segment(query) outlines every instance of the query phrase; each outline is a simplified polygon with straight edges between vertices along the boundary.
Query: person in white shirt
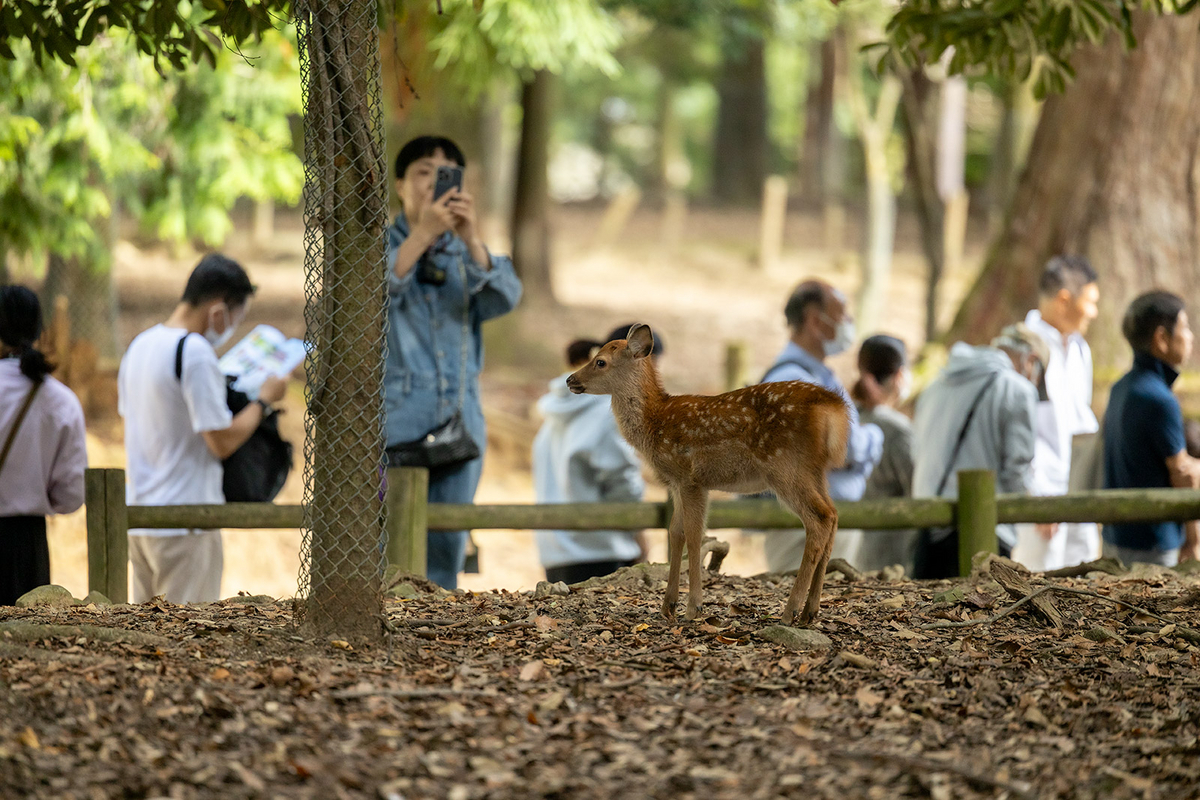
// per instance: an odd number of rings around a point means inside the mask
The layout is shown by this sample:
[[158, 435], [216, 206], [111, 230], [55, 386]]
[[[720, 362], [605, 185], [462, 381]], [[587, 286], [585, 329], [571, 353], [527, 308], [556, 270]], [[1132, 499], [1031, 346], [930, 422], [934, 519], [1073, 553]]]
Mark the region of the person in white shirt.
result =
[[[127, 503], [139, 505], [224, 504], [222, 461], [249, 439], [273, 404], [283, 398], [287, 384], [282, 378], [270, 377], [261, 387], [258, 400], [232, 416], [226, 402], [226, 381], [220, 370], [215, 349], [227, 342], [242, 320], [255, 289], [239, 263], [217, 253], [204, 256], [189, 277], [182, 298], [166, 322], [142, 332], [131, 343], [119, 367], [119, 411], [125, 420], [125, 441], [128, 470]], [[178, 529], [130, 529], [129, 550], [133, 576], [132, 602], [140, 603], [162, 594], [171, 604], [218, 600], [224, 560], [220, 530]]]
[[37, 295], [25, 286], [0, 286], [0, 605], [12, 605], [24, 593], [51, 581], [46, 516], [73, 512], [83, 504], [86, 462], [85, 425], [81, 404], [70, 389], [49, 375], [53, 368], [34, 344], [42, 332], [42, 315]]
[[[1093, 370], [1090, 348], [1083, 338], [1096, 315], [1100, 295], [1095, 268], [1082, 256], [1056, 256], [1047, 263], [1039, 282], [1039, 307], [1029, 312], [1024, 323], [1044, 339], [1050, 350], [1050, 361], [1044, 374], [1048, 400], [1038, 403], [1036, 423], [1037, 434], [1030, 489], [1033, 494], [1044, 496], [1065, 494], [1068, 490], [1073, 437], [1097, 432], [1099, 425], [1092, 408]], [[1100, 556], [1100, 535], [1094, 523], [1019, 524], [1013, 558], [1034, 571], [1052, 570], [1093, 560]]]

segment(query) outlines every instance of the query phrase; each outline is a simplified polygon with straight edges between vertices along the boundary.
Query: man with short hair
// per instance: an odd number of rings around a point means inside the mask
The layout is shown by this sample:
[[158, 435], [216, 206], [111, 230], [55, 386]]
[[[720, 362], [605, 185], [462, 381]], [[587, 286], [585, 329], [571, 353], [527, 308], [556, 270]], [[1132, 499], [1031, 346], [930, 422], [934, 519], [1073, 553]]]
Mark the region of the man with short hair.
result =
[[[255, 288], [238, 262], [216, 253], [204, 255], [188, 279], [181, 301], [167, 320], [137, 335], [126, 351], [119, 368], [119, 411], [125, 420], [125, 443], [128, 468], [127, 503], [141, 505], [224, 504], [222, 462], [250, 438], [273, 404], [284, 397], [286, 382], [278, 377], [267, 378], [260, 389], [258, 399], [233, 416], [227, 405], [226, 381], [219, 368], [215, 348], [227, 342], [244, 317]], [[219, 600], [223, 561], [221, 530], [179, 529], [130, 529], [129, 550], [133, 576], [132, 602], [140, 603], [162, 594], [171, 604]]]
[[[1097, 274], [1085, 257], [1057, 256], [1048, 261], [1040, 278], [1038, 308], [1029, 311], [1024, 323], [1047, 342], [1050, 359], [1045, 372], [1047, 400], [1038, 404], [1036, 425], [1037, 433], [1030, 488], [1032, 494], [1046, 497], [1067, 493], [1074, 436], [1096, 433], [1100, 427], [1092, 409], [1093, 369], [1090, 349], [1084, 337], [1092, 320], [1096, 318], [1099, 293]], [[1100, 540], [1098, 527], [1093, 523], [1068, 523], [1060, 524], [1018, 524], [1013, 558], [1036, 572], [1085, 563], [1099, 557]]]
[[[913, 439], [917, 443], [913, 479], [913, 498], [954, 498], [957, 494], [957, 473], [961, 470], [984, 469], [996, 472], [996, 492], [1027, 494], [1035, 445], [1035, 418], [1044, 367], [1050, 357], [1044, 340], [1022, 323], [1007, 326], [988, 346], [975, 347], [960, 341], [952, 347], [947, 366], [917, 399]], [[955, 577], [959, 574], [958, 530], [952, 526], [919, 531], [913, 576], [918, 579]], [[1000, 554], [1010, 554], [1016, 538], [1010, 524], [997, 525]]]
[[[1134, 351], [1133, 367], [1112, 387], [1103, 427], [1105, 488], [1200, 488], [1200, 461], [1188, 455], [1181, 407], [1171, 388], [1192, 351], [1193, 337], [1183, 299], [1167, 291], [1153, 291], [1137, 297], [1130, 305], [1122, 322], [1122, 332]], [[1178, 561], [1197, 557], [1199, 544], [1196, 523], [1158, 522], [1105, 524], [1103, 531], [1104, 553], [1128, 564], [1138, 562], [1174, 566]]]
[[[826, 364], [826, 360], [849, 349], [856, 342], [854, 323], [843, 294], [825, 281], [811, 279], [803, 282], [793, 291], [785, 306], [785, 317], [789, 330], [789, 341], [759, 383], [799, 380], [815, 384], [840, 394], [847, 404], [852, 419], [846, 465], [828, 473], [830, 495], [835, 500], [860, 500], [868, 478], [882, 456], [883, 432], [876, 424], [859, 424], [857, 411], [841, 381]], [[804, 530], [769, 531], [764, 545], [769, 570], [783, 572], [799, 568], [805, 544]], [[835, 556], [854, 560], [861, 538], [861, 531], [843, 531], [835, 540]]]

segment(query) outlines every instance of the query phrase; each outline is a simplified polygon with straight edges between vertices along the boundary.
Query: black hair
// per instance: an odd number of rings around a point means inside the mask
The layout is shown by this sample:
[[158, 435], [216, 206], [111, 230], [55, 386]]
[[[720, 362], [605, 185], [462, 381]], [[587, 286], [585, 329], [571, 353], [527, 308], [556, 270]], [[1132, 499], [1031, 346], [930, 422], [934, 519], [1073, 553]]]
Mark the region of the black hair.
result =
[[[604, 343], [606, 344], [613, 341], [626, 339], [630, 329], [635, 323], [628, 323], [616, 327], [609, 333]], [[664, 342], [661, 336], [657, 330], [652, 328], [651, 330], [653, 342], [652, 351], [652, 355], [657, 356], [662, 356], [665, 352]]]
[[1168, 335], [1173, 336], [1180, 313], [1185, 309], [1183, 300], [1177, 295], [1164, 291], [1152, 291], [1139, 296], [1132, 301], [1125, 314], [1122, 323], [1122, 333], [1135, 351], [1148, 353], [1151, 348], [1155, 331], [1160, 327], [1165, 328]]
[[858, 367], [861, 372], [870, 374], [881, 384], [892, 378], [906, 365], [906, 348], [903, 341], [895, 337], [881, 334], [869, 337], [862, 342], [858, 356]]
[[440, 150], [446, 159], [456, 162], [461, 168], [466, 166], [465, 158], [460, 148], [451, 140], [445, 137], [425, 135], [413, 138], [402, 147], [397, 155], [395, 163], [395, 178], [403, 179], [408, 168], [412, 163], [420, 159], [433, 156]]
[[815, 305], [823, 307], [829, 292], [829, 286], [821, 281], [809, 280], [800, 284], [793, 292], [786, 303], [784, 311], [786, 321], [791, 328], [797, 329], [803, 326], [809, 308]]
[[1045, 266], [1039, 281], [1039, 294], [1044, 297], [1054, 297], [1065, 287], [1072, 297], [1078, 297], [1085, 286], [1097, 282], [1098, 274], [1085, 257], [1076, 255], [1060, 255], [1051, 258]]
[[211, 253], [204, 256], [193, 270], [189, 277], [182, 296], [182, 301], [194, 306], [216, 299], [222, 300], [232, 309], [243, 305], [256, 290], [245, 271], [238, 262], [218, 253]]
[[603, 343], [593, 340], [587, 339], [579, 339], [570, 343], [566, 349], [566, 359], [569, 366], [574, 367], [587, 363], [591, 358], [593, 351], [602, 346]]
[[0, 286], [0, 340], [16, 353], [20, 360], [20, 371], [33, 382], [40, 383], [54, 368], [35, 345], [42, 332], [43, 324], [40, 302], [33, 291], [21, 285]]

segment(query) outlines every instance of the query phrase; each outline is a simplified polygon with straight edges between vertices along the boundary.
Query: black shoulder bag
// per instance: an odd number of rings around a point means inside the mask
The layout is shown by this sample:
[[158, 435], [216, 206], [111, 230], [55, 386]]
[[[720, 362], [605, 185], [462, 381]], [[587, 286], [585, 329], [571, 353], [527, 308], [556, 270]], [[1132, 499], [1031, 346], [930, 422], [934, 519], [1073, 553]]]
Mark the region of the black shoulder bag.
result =
[[[292, 445], [280, 436], [276, 410], [266, 414], [248, 440], [223, 461], [223, 494], [228, 502], [271, 502], [281, 490], [291, 470], [293, 451]], [[234, 416], [252, 402], [245, 393], [233, 388], [234, 377], [226, 376], [227, 405]], [[186, 334], [178, 343], [175, 360], [175, 377], [181, 381]]]
[[[934, 543], [942, 543], [949, 537], [955, 544], [955, 558], [957, 558], [957, 527], [953, 525], [941, 527], [918, 529], [917, 548], [913, 578], [932, 578], [951, 577], [957, 574], [957, 562], [953, 574], [942, 574], [945, 569], [938, 569], [942, 560], [932, 554]], [[952, 473], [960, 451], [976, 411], [983, 397], [1001, 373], [997, 372], [992, 374], [986, 381], [972, 402], [951, 453], [944, 473], [939, 482], [934, 497], [940, 497]]]
[[471, 461], [479, 457], [480, 449], [468, 430], [463, 417], [466, 366], [468, 353], [470, 304], [465, 269], [460, 255], [458, 262], [463, 294], [463, 309], [458, 400], [456, 410], [449, 420], [418, 439], [393, 445], [386, 449], [386, 460], [389, 467], [424, 467], [429, 469], [454, 466]]

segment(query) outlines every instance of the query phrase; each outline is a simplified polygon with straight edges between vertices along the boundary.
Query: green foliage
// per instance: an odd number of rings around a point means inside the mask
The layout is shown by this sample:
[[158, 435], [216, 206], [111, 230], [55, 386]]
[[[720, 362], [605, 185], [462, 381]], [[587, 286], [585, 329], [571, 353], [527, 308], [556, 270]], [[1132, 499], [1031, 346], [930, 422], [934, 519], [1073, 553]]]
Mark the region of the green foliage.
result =
[[0, 232], [0, 249], [41, 259], [48, 251], [102, 265], [108, 262], [107, 222], [115, 202], [164, 239], [175, 241], [198, 238], [215, 244], [229, 231], [228, 212], [237, 196], [272, 197], [292, 202], [298, 198], [303, 174], [293, 150], [286, 116], [300, 110], [298, 71], [294, 43], [280, 33], [268, 34], [254, 63], [226, 50], [217, 54], [217, 70], [205, 65], [189, 67], [165, 80], [156, 73], [153, 57], [140, 54], [118, 30], [73, 53], [74, 67], [48, 59], [39, 67], [30, 44], [15, 44], [11, 59], [0, 59]]
[[1040, 98], [1052, 92], [1061, 92], [1074, 75], [1070, 62], [1074, 50], [1086, 43], [1100, 43], [1112, 30], [1120, 33], [1127, 47], [1134, 48], [1133, 13], [1142, 8], [1158, 13], [1186, 13], [1197, 7], [1199, 0], [980, 0], [910, 0], [899, 8], [889, 25], [890, 51], [909, 65], [938, 62], [953, 47], [947, 67], [953, 74], [977, 68], [1014, 77], [1022, 82], [1033, 76], [1035, 95]]
[[[592, 0], [488, 0], [480, 4], [474, 0], [442, 0], [443, 14], [429, 14], [428, 4], [418, 5], [410, 22], [423, 27], [435, 69], [448, 71], [452, 80], [474, 95], [486, 88], [495, 76], [511, 69], [526, 77], [538, 69], [561, 73], [567, 65], [597, 70], [611, 76], [620, 70], [612, 52], [619, 42], [619, 31], [614, 17]], [[409, 11], [397, 2], [396, 12], [402, 17], [409, 17]]]
[[236, 47], [262, 36], [285, 21], [291, 5], [290, 0], [89, 0], [8, 0], [0, 3], [0, 59], [13, 60], [20, 43], [28, 44], [34, 63], [40, 67], [49, 60], [75, 67], [78, 51], [91, 45], [99, 35], [118, 30], [126, 32], [141, 53], [151, 57], [159, 69], [164, 60], [177, 70], [189, 63], [205, 61], [213, 67], [226, 43]]

